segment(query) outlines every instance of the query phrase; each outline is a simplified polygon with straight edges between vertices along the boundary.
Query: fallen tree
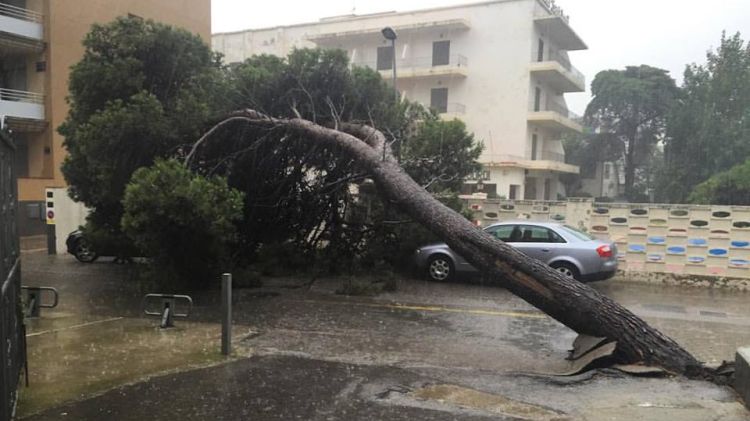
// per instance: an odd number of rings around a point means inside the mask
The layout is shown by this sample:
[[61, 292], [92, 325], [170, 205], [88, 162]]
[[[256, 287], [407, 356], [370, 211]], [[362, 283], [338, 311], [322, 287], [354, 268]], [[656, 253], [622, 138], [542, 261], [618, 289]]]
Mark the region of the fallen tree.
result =
[[376, 183], [383, 197], [445, 241], [448, 245], [485, 274], [489, 282], [502, 286], [553, 318], [581, 335], [604, 338], [617, 344], [612, 360], [621, 364], [640, 364], [660, 367], [671, 373], [722, 382], [722, 376], [712, 369], [706, 367], [678, 344], [611, 299], [585, 284], [570, 279], [537, 260], [529, 257], [471, 224], [467, 219], [438, 201], [404, 172], [394, 157], [384, 135], [371, 126], [335, 121], [328, 127], [300, 118], [273, 118], [253, 110], [241, 110], [231, 114], [195, 143], [185, 159], [186, 166], [190, 166], [197, 153], [211, 138], [214, 133], [240, 123], [266, 129], [282, 136], [286, 133], [305, 137], [312, 145], [319, 144], [339, 148], [357, 163]]

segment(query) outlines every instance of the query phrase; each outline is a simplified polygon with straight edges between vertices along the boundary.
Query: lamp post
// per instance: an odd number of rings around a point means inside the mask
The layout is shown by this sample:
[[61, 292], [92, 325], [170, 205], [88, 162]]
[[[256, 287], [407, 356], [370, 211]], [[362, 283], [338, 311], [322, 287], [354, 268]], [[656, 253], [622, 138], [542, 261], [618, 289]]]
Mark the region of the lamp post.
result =
[[396, 53], [395, 47], [395, 43], [397, 38], [396, 32], [390, 27], [386, 27], [381, 30], [381, 32], [384, 38], [391, 41], [392, 51], [392, 61], [393, 85], [395, 102], [398, 103], [400, 96], [397, 87]]

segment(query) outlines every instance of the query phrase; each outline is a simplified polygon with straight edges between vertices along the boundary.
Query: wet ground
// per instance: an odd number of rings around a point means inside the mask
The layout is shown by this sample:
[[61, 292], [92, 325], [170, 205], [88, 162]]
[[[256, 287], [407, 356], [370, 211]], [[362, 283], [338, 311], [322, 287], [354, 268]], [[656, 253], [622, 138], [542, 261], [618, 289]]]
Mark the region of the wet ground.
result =
[[[276, 279], [263, 288], [234, 291], [235, 355], [227, 360], [219, 354], [218, 293], [193, 294], [196, 306], [189, 322], [177, 320], [178, 328], [164, 332], [155, 327], [159, 321], [141, 316], [144, 292], [135, 279], [133, 265], [115, 265], [106, 261], [85, 266], [66, 256], [25, 255], [23, 262], [24, 284], [55, 286], [61, 293], [59, 308], [45, 311], [29, 328], [30, 386], [21, 393], [20, 416], [35, 420], [248, 419], [441, 419], [748, 420], [750, 416], [729, 389], [701, 382], [676, 379], [627, 377], [607, 371], [558, 380], [533, 374], [558, 370], [576, 334], [501, 289], [470, 283], [441, 284], [402, 279], [396, 292], [373, 297], [344, 297], [333, 294], [340, 281], [324, 279], [308, 286], [305, 279]], [[594, 285], [665, 332], [703, 360], [714, 364], [734, 357], [735, 348], [750, 343], [750, 294], [693, 288], [651, 286], [611, 281]]]

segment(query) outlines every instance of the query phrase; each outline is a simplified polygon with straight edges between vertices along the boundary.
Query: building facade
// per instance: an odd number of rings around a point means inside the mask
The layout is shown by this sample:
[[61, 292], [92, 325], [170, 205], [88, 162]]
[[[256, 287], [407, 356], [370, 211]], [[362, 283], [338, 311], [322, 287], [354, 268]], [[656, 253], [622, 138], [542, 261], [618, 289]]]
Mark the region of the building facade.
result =
[[68, 76], [70, 67], [79, 61], [84, 52], [82, 41], [93, 23], [108, 23], [117, 17], [130, 14], [181, 27], [198, 34], [208, 43], [210, 36], [210, 0], [88, 0], [84, 2], [71, 0], [1, 0], [0, 5], [0, 114], [3, 126], [10, 129], [18, 148], [16, 152], [16, 166], [18, 175], [19, 209], [19, 230], [22, 237], [45, 235], [45, 189], [66, 186], [60, 168], [66, 154], [62, 137], [56, 131], [67, 115]]
[[484, 170], [465, 186], [467, 193], [485, 193], [490, 197], [539, 200], [555, 199], [566, 194], [559, 178], [562, 173], [578, 173], [578, 167], [566, 164], [561, 139], [566, 132], [581, 132], [582, 128], [565, 104], [564, 93], [585, 91], [585, 77], [571, 65], [567, 51], [587, 49], [586, 45], [570, 27], [568, 17], [549, 0], [496, 0], [472, 4], [407, 12], [393, 12], [325, 18], [313, 23], [213, 34], [212, 41], [214, 50], [223, 53], [227, 62], [240, 62], [256, 54], [286, 55], [294, 48], [316, 47], [345, 49], [352, 64], [378, 69], [386, 81], [392, 78], [393, 48], [380, 32], [385, 27], [391, 27], [397, 34], [395, 57], [398, 89], [404, 97], [434, 108], [445, 118], [460, 118], [486, 147], [480, 160]]

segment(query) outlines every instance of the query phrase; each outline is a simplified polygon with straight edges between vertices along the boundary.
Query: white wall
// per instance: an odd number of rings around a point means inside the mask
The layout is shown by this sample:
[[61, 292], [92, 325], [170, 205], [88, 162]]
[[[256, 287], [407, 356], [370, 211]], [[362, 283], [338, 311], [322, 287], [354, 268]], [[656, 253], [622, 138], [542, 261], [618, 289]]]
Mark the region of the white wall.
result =
[[53, 191], [53, 197], [55, 213], [55, 222], [56, 244], [57, 253], [62, 254], [67, 252], [65, 242], [69, 233], [76, 230], [84, 224], [89, 213], [89, 209], [82, 204], [73, 201], [69, 196], [66, 188], [53, 188], [46, 191]]
[[[407, 98], [429, 105], [431, 88], [448, 87], [448, 104], [457, 103], [465, 105], [465, 114], [460, 116], [476, 139], [484, 143], [485, 149], [480, 159], [491, 171], [491, 182], [498, 184], [498, 194], [507, 196], [510, 184], [524, 185], [523, 169], [493, 168], [491, 164], [506, 161], [508, 156], [530, 158], [532, 128], [528, 123], [528, 113], [533, 107], [535, 82], [531, 78], [529, 65], [535, 59], [539, 36], [545, 39], [545, 50], [556, 49], [554, 41], [539, 33], [533, 18], [541, 13], [536, 0], [500, 0], [500, 1], [403, 13], [388, 13], [366, 16], [344, 17], [306, 24], [213, 35], [212, 47], [225, 55], [227, 62], [243, 61], [255, 54], [270, 54], [285, 56], [295, 47], [317, 47], [308, 37], [322, 34], [349, 34], [326, 38], [319, 46], [347, 50], [354, 62], [375, 64], [377, 47], [390, 44], [379, 33], [384, 26], [398, 27], [421, 25], [421, 29], [400, 31], [397, 43], [397, 62], [417, 58], [429, 58], [432, 54], [432, 42], [442, 40], [451, 40], [451, 56], [458, 54], [465, 56], [468, 62], [466, 77], [457, 76], [399, 79], [399, 88]], [[560, 140], [560, 133], [533, 126], [539, 134], [538, 154], [544, 149], [545, 140]], [[543, 105], [548, 98], [564, 105], [562, 96], [544, 86]], [[468, 23], [469, 29], [443, 25], [439, 23], [460, 20]], [[522, 188], [518, 197], [523, 197]], [[556, 145], [550, 144], [556, 152]]]

